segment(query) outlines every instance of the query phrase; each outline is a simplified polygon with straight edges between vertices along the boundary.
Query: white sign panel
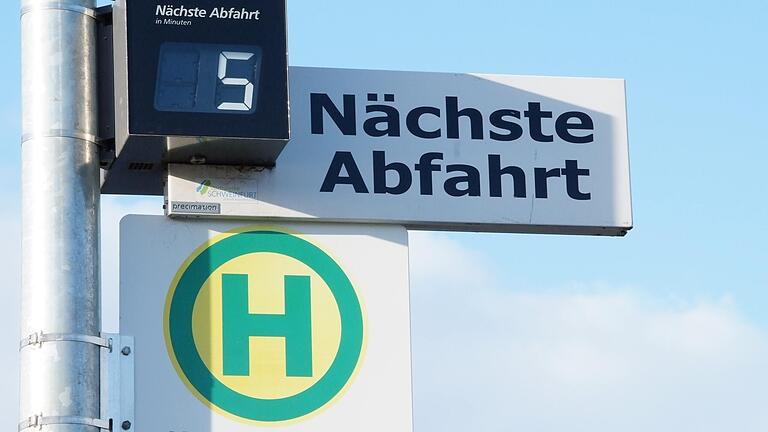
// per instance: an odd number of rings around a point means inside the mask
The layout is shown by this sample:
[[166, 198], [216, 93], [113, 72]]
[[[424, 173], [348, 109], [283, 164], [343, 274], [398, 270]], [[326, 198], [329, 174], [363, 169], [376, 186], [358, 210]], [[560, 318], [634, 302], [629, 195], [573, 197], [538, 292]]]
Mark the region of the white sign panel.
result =
[[597, 79], [453, 74], [302, 68], [290, 69], [292, 139], [272, 169], [257, 170], [228, 167], [170, 165], [167, 192], [169, 216], [264, 217], [398, 223], [414, 229], [431, 229], [623, 235], [632, 227], [624, 81], [619, 79]]
[[399, 226], [306, 223], [274, 225], [192, 221], [181, 222], [155, 216], [129, 216], [121, 222], [120, 253], [120, 333], [135, 337], [135, 429], [149, 431], [220, 432], [251, 432], [260, 430], [300, 432], [347, 431], [412, 431], [407, 232]]

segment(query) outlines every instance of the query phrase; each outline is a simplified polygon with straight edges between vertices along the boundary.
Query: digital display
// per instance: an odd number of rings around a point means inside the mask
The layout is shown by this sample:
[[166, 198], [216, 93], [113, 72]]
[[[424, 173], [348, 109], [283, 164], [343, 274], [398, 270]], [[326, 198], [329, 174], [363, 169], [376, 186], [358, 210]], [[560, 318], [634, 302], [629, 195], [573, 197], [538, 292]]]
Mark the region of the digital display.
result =
[[118, 159], [126, 146], [131, 148], [131, 155], [148, 153], [145, 159], [163, 157], [162, 162], [184, 163], [204, 159], [208, 164], [272, 166], [290, 136], [287, 41], [286, 36], [286, 0], [115, 0], [115, 89], [117, 109], [116, 151]]
[[160, 47], [154, 102], [155, 109], [159, 111], [174, 112], [219, 113], [231, 113], [252, 114], [256, 109], [262, 60], [262, 50], [259, 46], [165, 42]]

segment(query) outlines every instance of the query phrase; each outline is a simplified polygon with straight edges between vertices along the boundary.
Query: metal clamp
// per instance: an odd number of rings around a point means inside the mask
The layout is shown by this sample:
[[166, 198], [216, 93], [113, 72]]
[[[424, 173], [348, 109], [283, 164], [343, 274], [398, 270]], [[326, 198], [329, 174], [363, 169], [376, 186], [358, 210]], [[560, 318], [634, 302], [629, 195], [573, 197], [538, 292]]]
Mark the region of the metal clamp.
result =
[[42, 332], [29, 335], [21, 340], [19, 350], [21, 350], [29, 346], [38, 346], [48, 342], [77, 342], [90, 344], [100, 346], [98, 347], [107, 348], [111, 353], [112, 349], [112, 339], [95, 336], [72, 334], [46, 334]]
[[112, 429], [111, 420], [96, 419], [84, 417], [72, 416], [49, 416], [47, 417], [42, 415], [35, 415], [19, 423], [18, 427], [18, 431], [22, 431], [27, 429], [34, 428], [42, 430], [43, 426], [52, 425], [80, 425], [96, 427], [108, 431]]
[[76, 5], [59, 3], [60, 2], [52, 2], [48, 3], [38, 3], [20, 8], [22, 17], [26, 14], [34, 11], [47, 10], [57, 10], [73, 12], [81, 14], [97, 20], [97, 14], [94, 9]]

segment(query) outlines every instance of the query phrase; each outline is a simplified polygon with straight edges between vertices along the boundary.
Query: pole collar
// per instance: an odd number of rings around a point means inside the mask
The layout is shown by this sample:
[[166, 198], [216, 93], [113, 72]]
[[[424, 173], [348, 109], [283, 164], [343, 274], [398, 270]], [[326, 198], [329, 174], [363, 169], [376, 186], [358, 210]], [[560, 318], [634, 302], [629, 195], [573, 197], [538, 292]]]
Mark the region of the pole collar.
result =
[[98, 136], [80, 131], [59, 129], [53, 129], [46, 132], [40, 132], [30, 133], [22, 135], [22, 144], [31, 140], [49, 138], [64, 138], [77, 139], [99, 145], [101, 140]]
[[20, 15], [22, 17], [27, 13], [45, 10], [52, 10], [67, 11], [76, 13], [90, 17], [97, 20], [97, 14], [95, 9], [89, 8], [82, 6], [75, 5], [57, 2], [43, 2], [22, 7]]

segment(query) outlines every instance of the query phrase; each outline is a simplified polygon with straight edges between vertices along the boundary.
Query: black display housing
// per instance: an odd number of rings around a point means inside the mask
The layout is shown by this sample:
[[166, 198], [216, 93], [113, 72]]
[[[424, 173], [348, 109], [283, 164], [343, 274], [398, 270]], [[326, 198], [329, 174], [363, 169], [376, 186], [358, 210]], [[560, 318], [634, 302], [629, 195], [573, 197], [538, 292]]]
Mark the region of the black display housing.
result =
[[286, 1], [281, 0], [119, 0], [113, 6], [115, 105], [115, 159], [103, 188], [104, 193], [162, 194], [162, 175], [155, 175], [168, 163], [203, 163], [207, 164], [272, 167], [289, 139], [288, 65], [286, 31]]

